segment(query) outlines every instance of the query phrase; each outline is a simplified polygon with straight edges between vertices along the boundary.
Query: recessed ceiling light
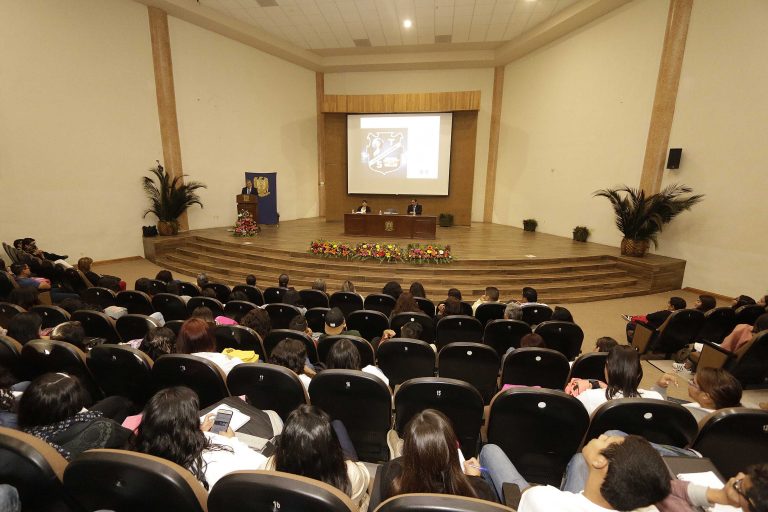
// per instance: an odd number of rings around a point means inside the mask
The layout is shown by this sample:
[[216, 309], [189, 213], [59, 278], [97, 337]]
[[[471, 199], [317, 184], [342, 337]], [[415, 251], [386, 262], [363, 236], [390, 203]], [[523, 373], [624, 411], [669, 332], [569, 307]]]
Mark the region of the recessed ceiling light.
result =
[[403, 22], [404, 29], [405, 28], [411, 28], [412, 26], [412, 21], [409, 19], [405, 19]]

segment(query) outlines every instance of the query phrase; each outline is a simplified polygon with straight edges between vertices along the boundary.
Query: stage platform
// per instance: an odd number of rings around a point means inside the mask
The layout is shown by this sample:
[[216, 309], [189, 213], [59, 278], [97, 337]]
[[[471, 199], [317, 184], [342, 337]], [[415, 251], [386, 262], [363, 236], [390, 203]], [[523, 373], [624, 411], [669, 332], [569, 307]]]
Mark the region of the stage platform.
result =
[[[449, 287], [458, 287], [467, 298], [482, 295], [485, 286], [494, 285], [500, 289], [502, 301], [520, 297], [522, 286], [532, 286], [539, 290], [540, 300], [548, 303], [581, 302], [654, 293], [681, 288], [686, 261], [655, 255], [639, 258], [621, 257], [618, 248], [600, 244], [575, 242], [571, 239], [540, 233], [530, 233], [516, 227], [474, 222], [471, 227], [437, 228], [436, 240], [423, 242], [450, 245], [456, 262], [445, 265], [421, 265], [352, 261], [316, 257], [307, 253], [311, 240], [320, 239], [357, 243], [367, 238], [343, 235], [343, 222], [326, 222], [323, 217], [282, 222], [279, 226], [263, 226], [259, 237], [237, 238], [226, 228], [213, 228], [189, 231], [175, 236], [144, 239], [145, 257], [168, 269], [191, 276], [204, 271], [212, 280], [229, 284], [241, 284], [248, 273], [256, 275], [260, 288], [276, 285], [277, 277], [282, 271], [291, 275], [291, 285], [299, 289], [307, 287], [317, 278], [326, 279], [329, 292], [336, 291], [345, 279], [352, 280], [360, 293], [380, 292], [384, 283], [390, 280], [400, 281], [406, 289], [412, 281], [422, 281], [430, 297], [444, 297]], [[405, 245], [419, 240], [376, 237], [376, 242], [393, 242]]]

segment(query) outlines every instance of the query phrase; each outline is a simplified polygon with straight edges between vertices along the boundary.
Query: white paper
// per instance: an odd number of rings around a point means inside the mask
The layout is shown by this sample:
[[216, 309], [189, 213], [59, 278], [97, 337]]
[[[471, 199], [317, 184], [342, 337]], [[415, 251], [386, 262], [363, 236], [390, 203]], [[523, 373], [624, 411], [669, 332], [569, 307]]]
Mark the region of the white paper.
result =
[[230, 428], [234, 431], [236, 431], [244, 425], [250, 420], [250, 417], [244, 414], [238, 410], [232, 407], [222, 404], [213, 410], [209, 413], [205, 415], [200, 417], [201, 424], [204, 421], [206, 416], [210, 414], [216, 415], [218, 411], [225, 410], [232, 411], [233, 415], [230, 424]]
[[[706, 471], [708, 472], [690, 473], [682, 473], [677, 475], [678, 479], [696, 484], [705, 486], [716, 489], [720, 489], [724, 487], [724, 484], [713, 471]], [[717, 512], [738, 512], [742, 509], [731, 506], [717, 504], [709, 509]]]

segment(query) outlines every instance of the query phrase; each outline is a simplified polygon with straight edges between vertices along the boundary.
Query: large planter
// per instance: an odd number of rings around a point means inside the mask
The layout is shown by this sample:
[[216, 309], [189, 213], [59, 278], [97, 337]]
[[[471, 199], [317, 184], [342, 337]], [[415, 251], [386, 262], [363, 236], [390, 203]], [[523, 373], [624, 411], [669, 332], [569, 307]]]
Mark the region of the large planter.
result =
[[643, 257], [646, 253], [650, 244], [650, 240], [637, 240], [624, 237], [622, 240], [621, 245], [621, 255], [637, 257]]
[[178, 224], [174, 222], [159, 221], [157, 225], [158, 233], [162, 236], [167, 236], [174, 235], [178, 234]]

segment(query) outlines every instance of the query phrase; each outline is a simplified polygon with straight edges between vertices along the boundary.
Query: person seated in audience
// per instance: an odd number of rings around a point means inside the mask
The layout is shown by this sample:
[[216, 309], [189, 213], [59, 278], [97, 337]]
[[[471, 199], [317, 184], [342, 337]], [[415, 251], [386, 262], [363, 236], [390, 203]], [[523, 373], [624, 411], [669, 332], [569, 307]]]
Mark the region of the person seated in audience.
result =
[[131, 433], [120, 426], [132, 405], [130, 401], [122, 397], [112, 396], [91, 405], [91, 396], [76, 377], [63, 373], [46, 373], [32, 381], [18, 401], [18, 424], [20, 429], [45, 441], [53, 447], [68, 460], [89, 449], [98, 448], [122, 448]]
[[326, 284], [325, 280], [321, 278], [318, 278], [313, 281], [312, 287], [311, 289], [320, 291], [324, 293], [326, 293]]
[[316, 344], [316, 337], [317, 339], [321, 333], [314, 333], [309, 327], [307, 321], [305, 317], [300, 315], [296, 315], [290, 320], [289, 324], [288, 329], [304, 333], [311, 337]]
[[738, 297], [734, 298], [731, 307], [735, 310], [740, 308], [746, 305], [752, 305], [757, 303], [752, 297], [745, 295], [739, 295]]
[[288, 289], [289, 287], [289, 277], [287, 274], [283, 273], [278, 278], [278, 287]]
[[526, 306], [530, 305], [537, 306], [548, 306], [545, 304], [538, 302], [538, 293], [534, 288], [530, 287], [524, 287], [522, 290], [522, 298], [519, 302], [521, 306]]
[[218, 297], [214, 289], [209, 287], [208, 287], [201, 289], [201, 296], [218, 300]]
[[551, 319], [553, 321], [560, 321], [574, 323], [573, 317], [569, 310], [564, 307], [556, 306], [553, 311]]
[[151, 328], [142, 340], [138, 348], [154, 361], [158, 359], [160, 356], [173, 353], [175, 348], [176, 336], [172, 330], [166, 327]]
[[671, 481], [671, 494], [663, 502], [656, 504], [660, 512], [670, 512], [708, 510], [713, 506], [720, 505], [726, 505], [745, 512], [768, 512], [768, 464], [756, 464], [749, 467], [728, 480], [722, 488], [712, 488], [676, 479]]
[[116, 292], [126, 290], [126, 282], [119, 277], [107, 275], [101, 275], [91, 270], [91, 267], [93, 263], [93, 259], [89, 257], [81, 257], [77, 263], [77, 267], [85, 276], [92, 285], [106, 288]]
[[266, 459], [263, 455], [251, 449], [244, 443], [236, 438], [231, 428], [220, 434], [210, 432], [215, 416], [211, 414], [207, 415], [202, 425], [199, 417], [199, 401], [196, 393], [185, 387], [171, 387], [159, 391], [149, 400], [144, 409], [142, 420], [135, 435], [130, 441], [130, 449], [134, 451], [160, 457], [175, 463], [190, 471], [201, 484], [209, 491], [221, 477], [234, 471], [245, 470], [255, 470], [261, 467]]
[[399, 282], [394, 281], [390, 281], [386, 283], [382, 289], [382, 293], [390, 296], [397, 300], [402, 292], [402, 288]]
[[705, 295], [707, 294], [699, 296], [694, 304], [694, 309], [705, 313], [710, 310], [716, 308], [717, 305], [716, 300], [712, 295]]
[[485, 445], [480, 454], [480, 463], [485, 469], [498, 495], [502, 496], [502, 483], [515, 484], [522, 493], [517, 512], [543, 512], [631, 511], [649, 507], [665, 499], [670, 493], [669, 473], [661, 456], [650, 443], [641, 437], [632, 435], [624, 437], [602, 435], [586, 443], [581, 452], [586, 462], [588, 473], [585, 484], [581, 490], [567, 490], [568, 474], [564, 480], [562, 490], [549, 485], [531, 486], [517, 470], [501, 448], [492, 444]]
[[64, 300], [57, 304], [57, 306], [63, 309], [71, 315], [77, 311], [96, 311], [103, 312], [103, 310], [97, 306], [92, 304], [88, 304], [84, 303], [81, 299], [77, 298], [69, 298]]
[[459, 289], [455, 288], [450, 288], [447, 293], [447, 297], [453, 297], [460, 301], [462, 301], [462, 295]]
[[240, 325], [250, 328], [258, 334], [262, 341], [266, 338], [267, 334], [272, 330], [271, 320], [267, 312], [264, 309], [256, 307], [245, 314], [240, 321]]
[[307, 310], [303, 305], [301, 297], [298, 291], [292, 288], [287, 290], [283, 294], [282, 299], [282, 303], [294, 306], [298, 308], [301, 315], [305, 314]]
[[[365, 509], [368, 501], [367, 491], [370, 481], [370, 475], [365, 465], [346, 458], [343, 452], [338, 428], [332, 424], [328, 415], [318, 407], [304, 404], [300, 406], [289, 414], [273, 455], [267, 459], [263, 465], [263, 469], [294, 474], [321, 481], [338, 489], [350, 497], [354, 504]], [[352, 444], [346, 439], [344, 444]]]
[[[520, 348], [548, 348], [543, 338], [538, 334], [534, 333], [530, 333], [523, 336], [520, 340]], [[516, 349], [514, 347], [510, 347], [505, 354], [513, 353]]]
[[722, 348], [731, 352], [735, 352], [747, 343], [756, 334], [764, 330], [768, 329], [768, 312], [758, 317], [753, 325], [747, 324], [738, 324], [729, 335], [726, 336], [720, 346]]
[[[414, 321], [412, 322], [408, 321], [401, 328], [400, 338], [415, 339], [419, 340], [423, 330], [422, 324]], [[375, 349], [382, 343], [396, 336], [396, 332], [391, 329], [385, 329], [381, 337], [372, 339], [372, 343]]]
[[497, 287], [492, 286], [488, 286], [485, 290], [485, 294], [474, 302], [472, 306], [473, 315], [475, 313], [479, 305], [490, 302], [498, 302], [499, 298], [499, 291]]
[[318, 337], [318, 342], [327, 336], [346, 335], [361, 337], [360, 331], [354, 330], [347, 330], [346, 322], [342, 311], [337, 306], [329, 310], [325, 317], [324, 331], [325, 332]]
[[383, 464], [379, 469], [382, 477], [376, 479], [379, 484], [373, 491], [371, 502], [371, 508], [391, 497], [409, 493], [428, 493], [447, 494], [498, 501], [494, 492], [481, 476], [480, 465], [475, 457], [465, 461], [460, 460], [459, 442], [450, 422], [441, 412], [431, 409], [426, 409], [414, 416], [406, 425], [403, 436], [402, 456], [397, 457]]
[[31, 312], [17, 313], [10, 319], [7, 331], [7, 336], [15, 340], [23, 345], [32, 340], [39, 339], [42, 337], [41, 327], [42, 325], [42, 319], [37, 313]]
[[156, 275], [155, 279], [160, 281], [166, 284], [166, 285], [171, 282], [174, 281], [171, 271], [167, 270], [163, 269], [165, 270], [160, 270]]
[[53, 340], [67, 342], [75, 346], [81, 350], [85, 351], [86, 349], [84, 342], [85, 338], [85, 332], [83, 327], [79, 321], [67, 321], [69, 322], [64, 322], [54, 327], [50, 334], [50, 339]]
[[627, 341], [631, 343], [633, 338], [636, 326], [640, 324], [652, 330], [658, 329], [674, 311], [685, 309], [687, 306], [686, 302], [683, 298], [674, 296], [670, 298], [666, 309], [643, 315], [634, 315], [636, 316], [623, 315], [628, 322], [626, 328]]
[[415, 281], [410, 286], [409, 291], [412, 295], [414, 297], [426, 298], [426, 292], [421, 282]]
[[435, 319], [435, 321], [447, 316], [458, 315], [463, 314], [462, 308], [460, 300], [450, 295], [444, 302], [438, 304]]
[[511, 320], [517, 320], [521, 321], [523, 317], [522, 308], [519, 303], [513, 302], [507, 303], [504, 313], [504, 319]]
[[280, 341], [274, 348], [269, 358], [269, 363], [282, 366], [292, 371], [297, 375], [307, 391], [312, 378], [307, 374], [305, 366], [306, 366], [307, 354], [305, 345], [299, 340], [287, 338]]
[[[688, 394], [693, 402], [683, 404], [692, 414], [698, 422], [715, 410], [731, 407], [741, 407], [742, 387], [739, 381], [727, 371], [721, 368], [704, 367], [698, 370], [688, 382]], [[673, 375], [663, 374], [653, 389], [666, 399], [667, 389], [670, 385], [678, 386], [677, 378]]]
[[29, 287], [37, 289], [39, 291], [49, 291], [51, 294], [51, 298], [54, 303], [59, 302], [67, 298], [79, 298], [78, 294], [66, 292], [59, 288], [52, 288], [50, 280], [39, 277], [33, 277], [29, 265], [22, 263], [15, 263], [11, 265], [11, 271], [17, 283], [21, 287]]
[[591, 382], [590, 388], [579, 392], [576, 397], [584, 406], [590, 415], [601, 405], [607, 401], [616, 398], [630, 398], [635, 397], [664, 399], [657, 391], [638, 389], [643, 373], [639, 355], [633, 347], [626, 345], [620, 345], [612, 348], [606, 360], [605, 371], [605, 383], [597, 381]]
[[231, 292], [229, 301], [244, 301], [248, 302], [249, 298], [247, 294], [242, 291], [239, 290]]
[[150, 298], [153, 294], [152, 287], [150, 286], [151, 280], [148, 278], [143, 277], [136, 280], [134, 288], [135, 288], [135, 291], [142, 292], [150, 296]]
[[65, 262], [69, 255], [60, 255], [53, 253], [46, 252], [42, 250], [37, 248], [35, 239], [31, 238], [23, 238], [22, 245], [21, 249], [26, 253], [36, 257], [45, 259], [51, 261], [58, 261], [60, 260]]
[[202, 290], [205, 285], [209, 284], [209, 280], [206, 273], [202, 272], [196, 276], [196, 283], [198, 287], [198, 288]]
[[205, 306], [199, 306], [194, 309], [191, 314], [189, 318], [197, 318], [202, 320], [211, 325], [215, 324], [212, 310]]
[[8, 302], [19, 306], [26, 310], [29, 310], [33, 307], [40, 304], [38, 289], [28, 286], [23, 286], [18, 288], [14, 288], [8, 295]]
[[209, 360], [218, 366], [226, 376], [236, 365], [244, 363], [241, 359], [227, 355], [222, 353], [216, 352], [216, 341], [207, 322], [199, 318], [190, 318], [183, 323], [176, 339], [176, 351], [180, 354], [189, 354]]
[[170, 282], [166, 285], [166, 289], [167, 293], [178, 296], [185, 304], [192, 298], [188, 295], [183, 295], [181, 292], [181, 287], [179, 281], [174, 280]]
[[422, 313], [422, 312], [418, 304], [413, 297], [410, 292], [402, 292], [397, 299], [396, 303], [390, 314], [390, 320], [400, 313], [412, 312], [415, 313]]
[[595, 347], [595, 352], [603, 352], [608, 353], [614, 347], [618, 345], [617, 341], [611, 337], [601, 337], [596, 340]]
[[342, 284], [340, 290], [340, 291], [345, 292], [353, 293], [357, 293], [353, 282], [349, 280], [345, 280]]
[[245, 281], [246, 285], [251, 286], [256, 286], [256, 284], [257, 280], [255, 275], [251, 274], [249, 274], [248, 276], [247, 274]]
[[359, 351], [352, 341], [348, 339], [342, 339], [333, 344], [326, 357], [326, 369], [341, 369], [358, 370], [376, 376], [387, 385], [389, 385], [389, 381], [385, 374], [376, 366], [370, 365], [361, 368], [361, 359]]

